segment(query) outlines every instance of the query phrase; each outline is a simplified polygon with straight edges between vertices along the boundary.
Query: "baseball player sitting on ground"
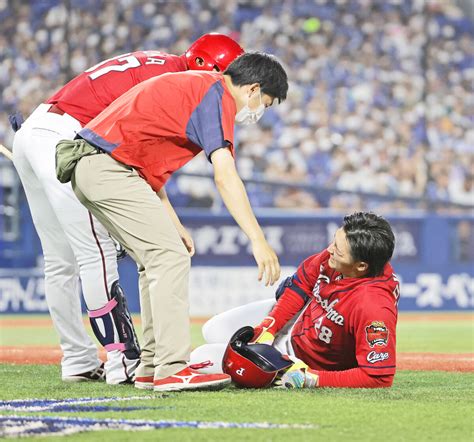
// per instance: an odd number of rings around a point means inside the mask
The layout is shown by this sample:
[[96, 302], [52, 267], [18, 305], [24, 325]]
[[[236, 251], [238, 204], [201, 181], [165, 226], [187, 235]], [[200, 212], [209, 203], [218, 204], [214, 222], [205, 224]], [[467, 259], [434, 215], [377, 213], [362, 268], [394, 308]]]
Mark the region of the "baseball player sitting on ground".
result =
[[62, 184], [57, 180], [55, 170], [55, 147], [60, 139], [74, 138], [77, 132], [118, 97], [140, 82], [168, 72], [178, 72], [193, 69], [222, 71], [244, 50], [229, 37], [219, 34], [208, 34], [198, 39], [181, 57], [153, 51], [140, 51], [121, 55], [97, 64], [75, 78], [37, 108], [16, 133], [13, 146], [13, 160], [25, 190], [34, 223], [42, 244], [45, 266], [45, 287], [46, 299], [54, 326], [59, 336], [62, 350], [62, 380], [67, 381], [104, 380], [104, 368], [97, 354], [97, 349], [84, 328], [79, 295], [81, 286], [93, 330], [98, 340], [108, 351], [105, 366], [106, 381], [110, 384], [133, 382], [135, 370], [139, 362], [140, 351], [123, 292], [120, 288], [115, 246], [107, 231], [97, 220], [76, 198], [70, 184]]
[[79, 199], [123, 245], [139, 265], [140, 295], [143, 331], [143, 349], [135, 383], [136, 388], [151, 388], [157, 391], [223, 387], [231, 381], [226, 374], [202, 375], [188, 365], [190, 349], [188, 286], [192, 240], [181, 224], [167, 197], [164, 185], [172, 173], [203, 151], [212, 163], [217, 188], [231, 214], [250, 240], [254, 256], [259, 269], [259, 280], [265, 275], [266, 284], [272, 284], [279, 279], [280, 267], [275, 253], [268, 243], [254, 215], [242, 182], [236, 170], [234, 159], [234, 122], [248, 124], [257, 122], [267, 107], [286, 98], [288, 83], [285, 71], [274, 57], [260, 53], [246, 53], [237, 58], [224, 73], [190, 71], [163, 75], [141, 83], [119, 98], [81, 130], [76, 141], [61, 141], [57, 147], [57, 173], [61, 182], [72, 178], [72, 186]]
[[276, 302], [272, 299], [248, 304], [220, 314], [210, 319], [203, 327], [203, 334], [207, 343], [192, 352], [191, 363], [206, 361], [212, 362], [201, 372], [214, 373], [222, 372], [222, 364], [236, 382], [249, 386], [261, 386], [258, 379], [249, 379], [252, 370], [245, 370], [241, 363], [233, 364], [231, 352], [223, 359], [227, 343], [235, 331], [246, 325], [260, 323], [253, 331], [253, 342], [270, 344], [294, 361], [283, 375], [282, 385], [289, 388], [338, 387], [362, 387], [366, 388], [391, 387], [394, 378], [396, 363], [396, 338], [397, 306], [399, 295], [399, 283], [389, 262], [394, 249], [394, 236], [388, 221], [372, 213], [355, 213], [344, 218], [343, 225], [337, 231], [333, 241], [327, 249], [304, 260], [294, 275], [283, 281], [276, 293]]

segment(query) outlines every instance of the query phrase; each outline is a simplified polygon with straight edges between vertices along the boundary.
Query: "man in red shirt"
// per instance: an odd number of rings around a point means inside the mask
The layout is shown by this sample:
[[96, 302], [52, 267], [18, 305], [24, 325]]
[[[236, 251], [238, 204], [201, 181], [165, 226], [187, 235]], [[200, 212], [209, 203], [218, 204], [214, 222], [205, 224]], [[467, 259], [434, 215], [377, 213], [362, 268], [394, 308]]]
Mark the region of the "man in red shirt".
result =
[[162, 75], [139, 84], [120, 97], [79, 132], [77, 141], [61, 141], [57, 147], [58, 177], [62, 177], [64, 160], [79, 150], [89, 155], [79, 158], [72, 175], [73, 189], [81, 202], [104, 224], [112, 235], [121, 242], [138, 263], [140, 279], [140, 293], [143, 333], [142, 356], [135, 383], [136, 388], [152, 388], [157, 391], [223, 387], [231, 380], [226, 374], [202, 375], [188, 366], [190, 347], [188, 303], [188, 280], [192, 243], [167, 198], [164, 185], [172, 173], [203, 150], [213, 166], [216, 186], [231, 214], [251, 241], [253, 253], [259, 269], [259, 280], [265, 275], [266, 283], [271, 285], [279, 278], [280, 268], [276, 255], [267, 242], [251, 208], [244, 186], [236, 170], [234, 159], [234, 121], [244, 124], [255, 123], [269, 106], [286, 98], [288, 85], [285, 71], [274, 57], [260, 53], [246, 53], [235, 60], [223, 74], [193, 71]]
[[79, 295], [81, 288], [95, 335], [108, 352], [105, 367], [106, 381], [110, 384], [133, 382], [135, 370], [139, 362], [139, 348], [124, 296], [118, 282], [117, 260], [115, 246], [107, 231], [80, 203], [75, 196], [70, 184], [62, 184], [57, 180], [55, 170], [55, 146], [60, 139], [73, 138], [77, 132], [116, 99], [134, 86], [148, 79], [166, 73], [198, 69], [223, 71], [243, 50], [234, 40], [221, 34], [206, 34], [194, 42], [184, 55], [179, 56], [153, 51], [139, 51], [118, 56], [102, 62], [80, 74], [37, 108], [16, 133], [13, 148], [13, 160], [25, 190], [34, 223], [42, 244], [45, 267], [45, 293], [53, 324], [59, 336], [63, 354], [62, 365], [62, 380], [68, 381], [104, 380], [104, 368], [97, 355], [97, 349], [84, 328]]
[[355, 213], [344, 218], [344, 223], [337, 231], [333, 241], [327, 249], [304, 260], [294, 275], [283, 281], [276, 293], [277, 301], [272, 300], [245, 305], [216, 316], [203, 326], [203, 334], [208, 344], [193, 351], [191, 362], [210, 360], [215, 364], [206, 371], [211, 372], [220, 367], [226, 346], [223, 342], [242, 326], [265, 317], [254, 329], [254, 342], [271, 344], [295, 361], [282, 377], [282, 384], [288, 388], [333, 387], [358, 387], [371, 388], [392, 386], [396, 366], [396, 338], [397, 306], [399, 295], [399, 283], [389, 262], [394, 249], [394, 236], [388, 221], [372, 213]]

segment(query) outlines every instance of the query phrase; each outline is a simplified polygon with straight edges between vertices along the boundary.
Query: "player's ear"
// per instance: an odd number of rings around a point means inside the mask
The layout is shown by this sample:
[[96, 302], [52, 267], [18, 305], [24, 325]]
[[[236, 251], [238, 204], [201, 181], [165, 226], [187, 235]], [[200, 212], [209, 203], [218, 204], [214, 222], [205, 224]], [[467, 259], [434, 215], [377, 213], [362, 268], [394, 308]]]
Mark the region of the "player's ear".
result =
[[359, 273], [363, 275], [363, 274], [367, 273], [369, 269], [369, 265], [367, 263], [360, 261], [356, 263], [356, 268]]
[[250, 84], [248, 90], [250, 96], [256, 92], [260, 92], [260, 84], [258, 83], [252, 83], [254, 84]]

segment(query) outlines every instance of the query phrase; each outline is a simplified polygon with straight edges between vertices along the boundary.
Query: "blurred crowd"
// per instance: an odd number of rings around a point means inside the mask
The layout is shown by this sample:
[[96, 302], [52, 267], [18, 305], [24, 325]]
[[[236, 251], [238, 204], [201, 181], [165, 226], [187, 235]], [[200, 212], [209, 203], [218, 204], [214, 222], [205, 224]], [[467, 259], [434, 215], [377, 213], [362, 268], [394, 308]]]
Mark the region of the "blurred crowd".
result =
[[[254, 206], [309, 210], [330, 209], [345, 211], [349, 208], [383, 210], [428, 209], [454, 211], [474, 204], [474, 129], [472, 123], [474, 64], [474, 26], [450, 0], [186, 0], [181, 1], [87, 0], [38, 0], [34, 1], [0, 0], [0, 94], [0, 139], [11, 145], [12, 133], [6, 116], [16, 109], [26, 115], [73, 76], [102, 60], [118, 54], [139, 49], [155, 49], [181, 55], [194, 39], [207, 32], [216, 31], [231, 35], [247, 50], [258, 50], [275, 54], [284, 64], [290, 79], [289, 98], [281, 105], [268, 109], [258, 125], [238, 129], [236, 138], [238, 166]], [[169, 183], [168, 191], [177, 205], [189, 207], [221, 207], [211, 180], [192, 175], [211, 173], [211, 167], [201, 155], [184, 169], [187, 174], [180, 174]]]

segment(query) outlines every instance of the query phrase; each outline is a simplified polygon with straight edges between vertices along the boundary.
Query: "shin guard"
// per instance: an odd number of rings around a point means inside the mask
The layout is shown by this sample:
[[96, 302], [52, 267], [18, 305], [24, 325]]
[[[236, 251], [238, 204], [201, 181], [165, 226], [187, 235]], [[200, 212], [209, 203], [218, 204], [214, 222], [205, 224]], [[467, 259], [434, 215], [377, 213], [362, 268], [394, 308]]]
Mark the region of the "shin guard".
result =
[[138, 359], [140, 356], [140, 349], [135, 331], [124, 293], [117, 280], [112, 285], [111, 292], [112, 298], [103, 308], [88, 312], [92, 329], [97, 339], [107, 351], [118, 350], [122, 351], [128, 359]]

